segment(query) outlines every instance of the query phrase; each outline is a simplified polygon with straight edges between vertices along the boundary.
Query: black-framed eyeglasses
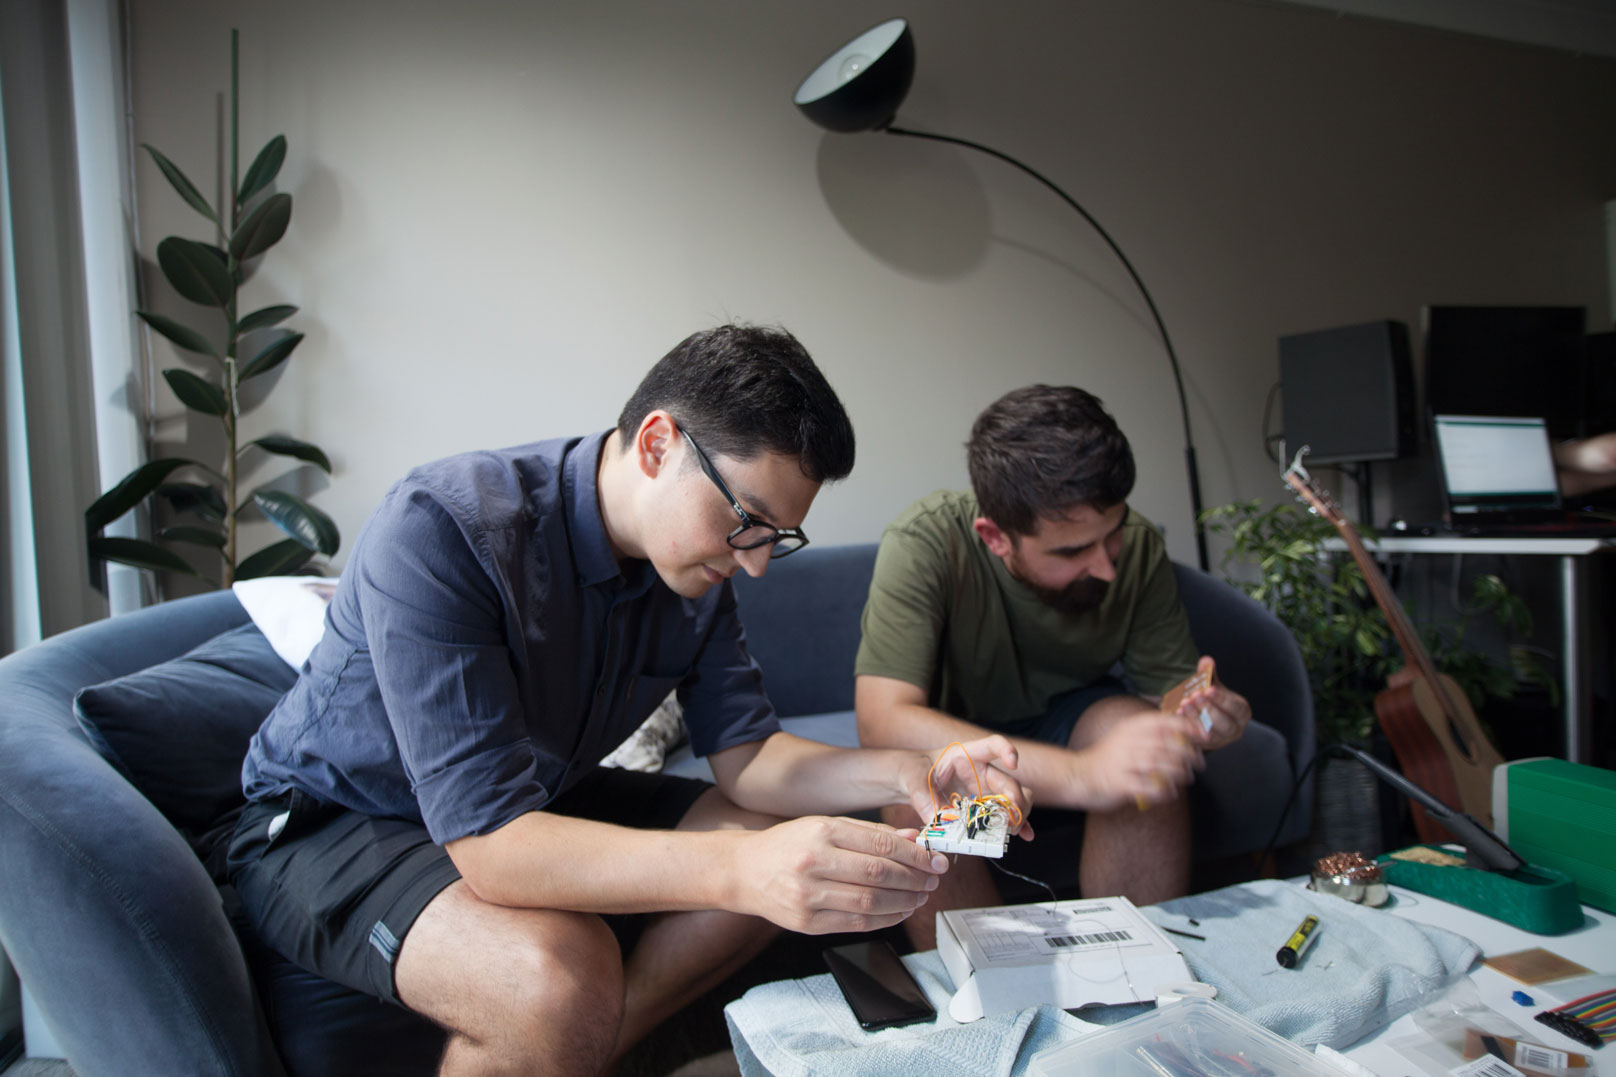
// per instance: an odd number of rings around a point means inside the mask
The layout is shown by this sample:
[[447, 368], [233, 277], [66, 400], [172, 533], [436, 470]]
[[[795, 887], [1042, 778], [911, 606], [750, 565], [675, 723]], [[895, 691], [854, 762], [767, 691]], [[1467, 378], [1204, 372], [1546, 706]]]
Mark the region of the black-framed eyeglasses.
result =
[[681, 432], [694, 450], [701, 468], [727, 500], [740, 520], [740, 525], [728, 534], [726, 540], [733, 549], [749, 550], [772, 544], [770, 559], [782, 558], [800, 549], [810, 541], [800, 528], [779, 528], [754, 518], [744, 509], [718, 474], [710, 459], [689, 433], [681, 428]]

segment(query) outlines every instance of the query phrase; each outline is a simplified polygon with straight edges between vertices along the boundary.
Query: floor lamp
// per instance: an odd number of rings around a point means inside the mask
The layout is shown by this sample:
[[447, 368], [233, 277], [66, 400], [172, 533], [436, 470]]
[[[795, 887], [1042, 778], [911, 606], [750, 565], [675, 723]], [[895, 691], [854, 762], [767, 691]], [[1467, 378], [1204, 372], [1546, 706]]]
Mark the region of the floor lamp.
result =
[[1136, 270], [1115, 241], [1086, 209], [1049, 179], [1022, 162], [1002, 152], [969, 140], [894, 126], [892, 122], [912, 83], [916, 60], [914, 41], [905, 19], [897, 18], [881, 23], [849, 42], [821, 63], [800, 85], [793, 101], [810, 120], [831, 131], [845, 133], [879, 130], [889, 134], [931, 140], [975, 149], [1011, 165], [1040, 182], [1084, 218], [1116, 255], [1144, 298], [1165, 347], [1176, 386], [1184, 432], [1186, 461], [1199, 565], [1204, 572], [1209, 566], [1206, 538], [1200, 519], [1202, 506], [1197, 462], [1180, 366], [1169, 335], [1153, 299]]

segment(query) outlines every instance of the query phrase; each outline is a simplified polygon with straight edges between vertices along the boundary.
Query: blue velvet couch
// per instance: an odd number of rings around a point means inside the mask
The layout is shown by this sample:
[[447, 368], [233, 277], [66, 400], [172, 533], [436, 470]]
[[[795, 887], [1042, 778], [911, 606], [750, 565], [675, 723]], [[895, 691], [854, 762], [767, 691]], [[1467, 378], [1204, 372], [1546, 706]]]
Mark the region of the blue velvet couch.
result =
[[[234, 929], [229, 889], [221, 892], [203, 861], [212, 843], [206, 819], [226, 808], [247, 737], [291, 678], [230, 592], [183, 598], [62, 634], [0, 660], [0, 941], [79, 1077], [146, 1073], [226, 1075], [432, 1073], [442, 1035], [419, 1018], [299, 971]], [[1259, 850], [1268, 839], [1295, 774], [1313, 752], [1311, 703], [1299, 656], [1288, 634], [1264, 610], [1224, 584], [1180, 567], [1180, 584], [1198, 643], [1217, 658], [1225, 680], [1251, 698], [1258, 721], [1243, 742], [1214, 755], [1195, 792], [1201, 857]], [[853, 653], [875, 546], [815, 547], [772, 566], [767, 580], [739, 584], [748, 640], [788, 726], [803, 734], [850, 744]], [[1285, 843], [1307, 833], [1311, 796], [1304, 790], [1279, 839]], [[155, 691], [168, 705], [147, 710], [140, 691]], [[81, 698], [82, 724], [73, 704], [81, 689], [116, 681]]]

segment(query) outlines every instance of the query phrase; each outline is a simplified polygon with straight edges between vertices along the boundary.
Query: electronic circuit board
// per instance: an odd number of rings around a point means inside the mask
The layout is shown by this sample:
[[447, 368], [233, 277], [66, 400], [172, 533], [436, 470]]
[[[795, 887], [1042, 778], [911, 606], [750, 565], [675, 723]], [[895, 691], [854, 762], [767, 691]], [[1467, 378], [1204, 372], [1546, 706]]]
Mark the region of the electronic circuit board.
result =
[[[1216, 668], [1209, 662], [1205, 669], [1199, 669], [1193, 674], [1169, 690], [1163, 698], [1160, 709], [1164, 713], [1176, 713], [1185, 697], [1212, 687]], [[1198, 716], [1202, 728], [1209, 732], [1213, 723], [1209, 711], [1203, 706]]]
[[960, 801], [955, 805], [938, 810], [917, 840], [930, 850], [947, 853], [962, 853], [1000, 859], [1005, 854], [1009, 839], [1009, 814], [1001, 803], [987, 797]]

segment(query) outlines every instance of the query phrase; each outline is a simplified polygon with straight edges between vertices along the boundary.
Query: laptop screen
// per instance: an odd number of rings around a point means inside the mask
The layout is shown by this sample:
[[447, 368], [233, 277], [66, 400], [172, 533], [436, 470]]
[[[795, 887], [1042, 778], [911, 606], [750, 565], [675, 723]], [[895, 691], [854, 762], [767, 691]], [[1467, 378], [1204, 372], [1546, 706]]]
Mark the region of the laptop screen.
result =
[[1452, 415], [1435, 415], [1432, 420], [1449, 511], [1456, 517], [1523, 511], [1555, 510], [1561, 506], [1546, 422], [1541, 418]]

